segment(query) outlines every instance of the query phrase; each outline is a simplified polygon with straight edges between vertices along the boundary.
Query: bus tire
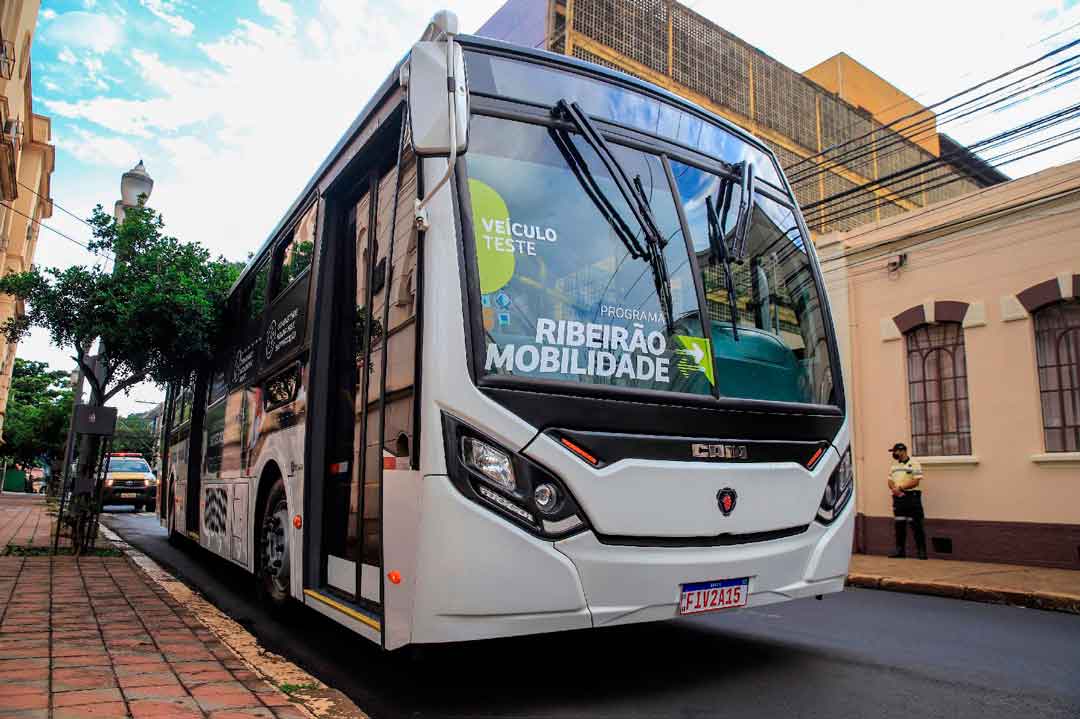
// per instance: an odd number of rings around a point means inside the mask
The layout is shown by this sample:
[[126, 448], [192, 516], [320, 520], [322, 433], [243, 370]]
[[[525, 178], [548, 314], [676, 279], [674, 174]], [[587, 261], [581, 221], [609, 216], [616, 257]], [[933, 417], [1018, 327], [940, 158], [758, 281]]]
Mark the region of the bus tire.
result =
[[284, 481], [279, 478], [274, 481], [267, 495], [261, 511], [256, 537], [257, 545], [256, 566], [257, 588], [261, 600], [276, 612], [282, 612], [291, 604], [290, 583], [291, 570], [289, 556], [289, 516]]
[[176, 520], [175, 513], [174, 482], [170, 481], [167, 497], [167, 506], [165, 507], [167, 532], [168, 532], [167, 540], [169, 545], [173, 547], [179, 547], [183, 541], [183, 537], [175, 528], [175, 524]]

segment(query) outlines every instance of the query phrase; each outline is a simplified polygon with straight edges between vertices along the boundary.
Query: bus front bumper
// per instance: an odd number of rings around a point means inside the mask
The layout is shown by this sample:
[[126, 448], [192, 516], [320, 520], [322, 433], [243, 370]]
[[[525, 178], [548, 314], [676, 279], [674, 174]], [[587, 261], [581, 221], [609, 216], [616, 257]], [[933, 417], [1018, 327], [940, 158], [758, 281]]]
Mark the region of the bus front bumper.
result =
[[749, 579], [749, 607], [838, 592], [843, 589], [850, 559], [854, 525], [854, 508], [849, 505], [839, 519], [828, 527], [813, 521], [805, 532], [786, 538], [720, 547], [651, 547], [604, 544], [591, 531], [560, 542], [554, 546], [573, 562], [581, 580], [594, 627], [676, 618], [683, 584], [741, 578]]
[[[422, 482], [420, 503], [428, 520], [420, 523], [417, 539], [417, 584], [411, 602], [411, 642], [447, 642], [568, 630], [676, 618], [683, 584], [731, 578], [749, 577], [749, 607], [842, 591], [848, 569], [853, 537], [855, 508], [852, 500], [830, 527], [813, 521], [805, 532], [787, 538], [721, 547], [657, 547], [604, 544], [590, 531], [553, 543], [531, 535], [462, 496], [445, 477], [428, 476]], [[394, 606], [396, 588], [388, 589], [388, 603]]]

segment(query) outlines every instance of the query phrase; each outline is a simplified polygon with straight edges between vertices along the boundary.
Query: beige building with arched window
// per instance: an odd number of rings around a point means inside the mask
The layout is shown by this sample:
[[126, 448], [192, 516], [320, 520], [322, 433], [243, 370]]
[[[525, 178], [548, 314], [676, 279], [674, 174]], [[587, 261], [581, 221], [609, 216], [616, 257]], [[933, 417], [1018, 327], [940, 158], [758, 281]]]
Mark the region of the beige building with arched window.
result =
[[925, 468], [924, 499], [932, 557], [1080, 568], [1080, 162], [1074, 162], [843, 233], [824, 235], [816, 242], [838, 329], [854, 423], [858, 515], [856, 549], [877, 554], [893, 551], [890, 496], [886, 486], [890, 458], [886, 450], [899, 440], [906, 443]]
[[[33, 113], [30, 51], [39, 11], [40, 0], [1, 0], [0, 5], [0, 276], [30, 268], [38, 237], [39, 222], [52, 215], [50, 181], [55, 159], [49, 118]], [[0, 432], [2, 430], [16, 347], [0, 339]], [[0, 325], [22, 309], [11, 296], [0, 296]]]

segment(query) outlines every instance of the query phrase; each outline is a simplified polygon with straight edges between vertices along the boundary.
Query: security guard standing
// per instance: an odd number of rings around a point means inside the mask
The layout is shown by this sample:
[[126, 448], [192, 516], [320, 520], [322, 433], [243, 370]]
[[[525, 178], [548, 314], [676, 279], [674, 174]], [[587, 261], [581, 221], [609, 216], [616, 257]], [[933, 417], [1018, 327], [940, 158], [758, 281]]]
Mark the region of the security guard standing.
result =
[[906, 526], [910, 521], [918, 553], [918, 559], [927, 560], [926, 540], [924, 526], [924, 513], [919, 486], [923, 478], [922, 466], [909, 456], [906, 445], [898, 442], [889, 450], [893, 459], [888, 484], [892, 496], [895, 530], [896, 552], [889, 557], [903, 559], [906, 555]]

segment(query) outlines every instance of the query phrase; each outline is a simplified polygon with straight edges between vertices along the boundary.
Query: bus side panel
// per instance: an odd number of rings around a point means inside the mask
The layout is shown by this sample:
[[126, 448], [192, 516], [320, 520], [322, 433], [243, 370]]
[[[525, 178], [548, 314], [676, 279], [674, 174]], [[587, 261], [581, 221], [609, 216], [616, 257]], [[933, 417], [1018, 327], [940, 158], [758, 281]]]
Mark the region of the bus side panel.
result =
[[229, 534], [229, 525], [231, 518], [229, 495], [229, 485], [222, 482], [215, 482], [204, 486], [200, 500], [202, 506], [200, 528], [200, 545], [220, 556], [227, 557], [226, 548], [226, 541]]
[[421, 510], [421, 487], [423, 480], [420, 471], [386, 469], [384, 473], [384, 561], [387, 576], [384, 613], [385, 627], [385, 645], [387, 649], [395, 649], [410, 643], [412, 634], [412, 617], [417, 583], [416, 566]]
[[250, 479], [245, 477], [235, 480], [209, 482], [203, 487], [201, 500], [202, 506], [200, 532], [200, 544], [205, 548], [250, 570], [250, 557], [249, 511]]
[[245, 433], [246, 465], [251, 489], [244, 504], [248, 509], [248, 521], [243, 533], [246, 546], [244, 565], [254, 572], [260, 527], [258, 521], [260, 483], [271, 481], [276, 472], [283, 479], [290, 516], [301, 516], [301, 527], [297, 528], [292, 522], [288, 525], [291, 589], [293, 596], [302, 598], [302, 549], [303, 539], [302, 510], [303, 460], [307, 403], [308, 362], [303, 359], [274, 374], [249, 391], [248, 422]]
[[[184, 523], [186, 515], [187, 482], [188, 468], [188, 439], [186, 435], [182, 440], [174, 441], [169, 450], [169, 464], [172, 490], [173, 506], [171, 510], [174, 524], [173, 529], [186, 535], [186, 528]], [[166, 516], [166, 527], [169, 520], [167, 511]]]

